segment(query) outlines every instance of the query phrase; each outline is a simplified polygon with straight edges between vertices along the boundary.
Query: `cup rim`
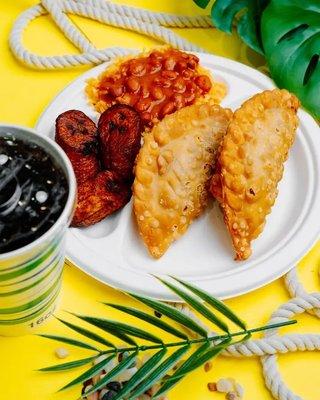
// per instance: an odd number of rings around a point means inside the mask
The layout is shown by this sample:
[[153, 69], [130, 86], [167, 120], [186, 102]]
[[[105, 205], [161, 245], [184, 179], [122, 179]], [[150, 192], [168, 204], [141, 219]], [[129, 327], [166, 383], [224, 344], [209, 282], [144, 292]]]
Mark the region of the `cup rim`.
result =
[[[67, 173], [66, 176], [69, 188], [68, 197], [63, 210], [60, 216], [55, 222], [45, 233], [35, 240], [28, 244], [22, 247], [12, 251], [0, 254], [0, 261], [6, 259], [20, 255], [28, 251], [46, 241], [62, 222], [71, 213], [74, 206], [74, 201], [76, 197], [77, 189], [76, 179], [72, 165], [68, 157], [61, 147], [52, 139], [39, 133], [35, 129], [14, 124], [0, 123], [0, 128], [6, 128], [10, 131], [10, 128], [16, 129], [24, 131], [34, 137], [40, 137], [46, 144], [57, 152], [63, 161]], [[40, 145], [45, 151], [47, 150]]]

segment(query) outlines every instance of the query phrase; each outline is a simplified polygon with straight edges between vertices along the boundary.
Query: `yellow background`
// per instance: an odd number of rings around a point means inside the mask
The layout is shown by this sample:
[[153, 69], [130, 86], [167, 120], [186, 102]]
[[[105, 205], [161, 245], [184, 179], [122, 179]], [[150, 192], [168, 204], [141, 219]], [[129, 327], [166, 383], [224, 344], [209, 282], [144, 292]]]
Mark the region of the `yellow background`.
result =
[[[0, 0], [0, 121], [14, 123], [32, 127], [44, 108], [65, 85], [85, 71], [88, 67], [57, 71], [38, 71], [27, 68], [17, 62], [10, 53], [7, 41], [10, 29], [17, 15], [28, 7], [37, 3], [31, 0]], [[57, 363], [54, 351], [60, 344], [33, 336], [25, 337], [0, 339], [0, 399], [17, 400], [67, 400], [76, 399], [79, 394], [79, 386], [62, 394], [55, 394], [56, 390], [83, 370], [79, 369], [67, 373], [43, 374], [34, 371], [38, 368]], [[206, 383], [224, 377], [233, 377], [244, 386], [246, 400], [271, 400], [271, 396], [264, 386], [259, 359], [229, 359], [221, 357], [214, 362], [213, 370], [205, 374], [201, 368], [191, 375], [170, 393], [170, 400], [180, 400], [191, 399], [196, 400], [223, 399], [225, 395], [207, 392]], [[126, 304], [132, 303], [125, 296], [91, 279], [74, 267], [67, 266], [65, 270], [60, 316], [67, 315], [61, 310], [71, 310], [79, 313], [106, 316], [113, 318], [120, 315], [115, 311], [110, 311], [98, 302], [105, 301]], [[304, 398], [319, 400], [320, 396], [319, 378], [320, 362], [318, 353], [306, 353], [282, 355], [279, 358], [280, 369], [285, 380], [293, 390]], [[251, 326], [257, 326], [267, 322], [272, 312], [289, 298], [281, 278], [275, 282], [252, 293], [227, 301], [230, 306]], [[221, 55], [258, 66], [263, 62], [239, 42], [239, 38], [210, 29], [180, 30], [181, 35], [208, 49], [214, 54]], [[24, 36], [24, 43], [31, 50], [40, 54], [60, 54], [75, 52], [73, 47], [63, 36], [48, 17], [42, 17], [31, 23]], [[133, 47], [150, 46], [157, 42], [137, 34], [101, 25], [93, 21], [73, 17], [94, 44], [99, 48], [114, 45]], [[126, 0], [126, 4], [130, 4], [155, 10], [189, 14], [202, 12], [192, 4], [192, 0], [179, 1], [169, 0], [164, 1]], [[300, 264], [299, 272], [309, 292], [319, 290], [318, 270], [320, 257], [318, 244]], [[319, 333], [319, 322], [315, 317], [304, 315], [298, 318], [299, 324], [293, 327], [281, 330], [282, 332]], [[55, 320], [51, 320], [42, 330], [48, 333], [68, 334], [68, 330], [64, 328]], [[68, 346], [71, 354], [67, 361], [89, 355], [87, 351]]]

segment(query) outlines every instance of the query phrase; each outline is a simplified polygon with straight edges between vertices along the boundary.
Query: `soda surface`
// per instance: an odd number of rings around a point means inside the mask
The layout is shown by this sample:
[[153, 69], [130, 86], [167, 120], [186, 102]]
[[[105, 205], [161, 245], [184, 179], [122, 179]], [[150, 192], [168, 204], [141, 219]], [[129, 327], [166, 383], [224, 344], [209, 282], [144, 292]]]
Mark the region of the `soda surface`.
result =
[[0, 254], [18, 249], [36, 240], [52, 227], [62, 213], [68, 197], [68, 183], [64, 172], [54, 161], [52, 157], [48, 154], [41, 147], [34, 143], [27, 143], [9, 134], [0, 138]]

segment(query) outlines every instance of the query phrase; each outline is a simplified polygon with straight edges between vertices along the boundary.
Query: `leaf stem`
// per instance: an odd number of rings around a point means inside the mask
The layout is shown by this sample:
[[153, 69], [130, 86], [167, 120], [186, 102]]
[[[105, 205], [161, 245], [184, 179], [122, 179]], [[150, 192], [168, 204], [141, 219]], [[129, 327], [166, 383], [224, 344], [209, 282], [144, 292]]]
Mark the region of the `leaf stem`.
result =
[[104, 354], [128, 352], [133, 351], [143, 351], [159, 349], [164, 348], [175, 347], [193, 344], [208, 342], [213, 342], [222, 340], [228, 338], [240, 336], [268, 330], [290, 325], [297, 323], [297, 320], [291, 320], [268, 325], [266, 325], [261, 327], [249, 329], [227, 334], [207, 337], [203, 337], [196, 339], [190, 339], [176, 342], [166, 343], [151, 345], [147, 345], [127, 347], [112, 349], [100, 352], [97, 356]]

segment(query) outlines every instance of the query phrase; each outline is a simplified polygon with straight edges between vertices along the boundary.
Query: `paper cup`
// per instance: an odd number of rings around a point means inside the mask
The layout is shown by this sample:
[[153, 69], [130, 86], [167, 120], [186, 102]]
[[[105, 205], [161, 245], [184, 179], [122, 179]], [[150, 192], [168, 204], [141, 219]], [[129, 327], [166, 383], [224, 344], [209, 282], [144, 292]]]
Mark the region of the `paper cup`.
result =
[[0, 255], [0, 335], [21, 335], [33, 332], [48, 319], [56, 308], [61, 285], [64, 256], [65, 235], [74, 211], [76, 200], [76, 182], [72, 166], [68, 158], [61, 148], [52, 140], [40, 135], [30, 129], [12, 125], [0, 125], [0, 136], [13, 135], [16, 139], [20, 139], [27, 143], [35, 143], [51, 156], [55, 164], [61, 168], [65, 175], [68, 185], [68, 195], [65, 206], [60, 216], [51, 228], [33, 242], [19, 249]]

